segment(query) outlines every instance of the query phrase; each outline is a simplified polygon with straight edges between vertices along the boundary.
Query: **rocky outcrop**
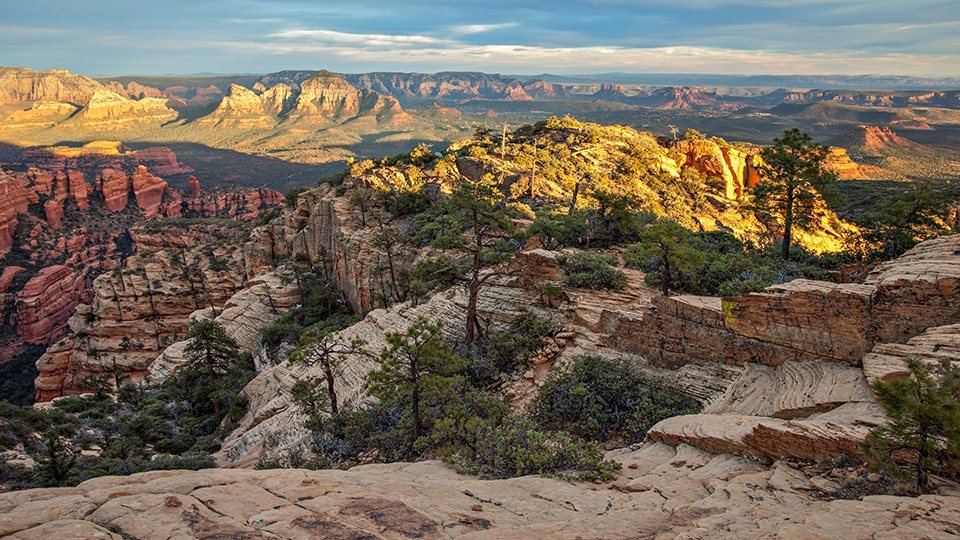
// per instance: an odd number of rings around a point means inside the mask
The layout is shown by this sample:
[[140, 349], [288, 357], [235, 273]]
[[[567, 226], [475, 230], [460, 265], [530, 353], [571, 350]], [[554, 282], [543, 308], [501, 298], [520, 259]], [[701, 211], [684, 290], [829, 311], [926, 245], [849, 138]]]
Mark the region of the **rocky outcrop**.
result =
[[64, 69], [54, 69], [37, 72], [24, 68], [10, 68], [0, 67], [0, 103], [11, 103], [37, 101], [60, 102], [71, 103], [77, 105], [84, 105], [89, 102], [95, 91], [102, 88], [100, 84], [91, 78], [71, 73]]
[[512, 96], [523, 96], [512, 89], [520, 89], [526, 91], [518, 79], [506, 76], [473, 72], [442, 72], [434, 74], [412, 73], [370, 73], [354, 75], [342, 75], [345, 79], [358, 88], [367, 89], [408, 102], [421, 101], [430, 99], [450, 101], [458, 101], [476, 98], [493, 99], [501, 99]]
[[161, 214], [161, 205], [163, 196], [167, 191], [169, 187], [167, 183], [162, 179], [149, 173], [145, 166], [140, 165], [130, 178], [130, 184], [138, 206], [143, 210], [145, 217], [149, 218], [158, 218]]
[[569, 97], [571, 94], [564, 86], [557, 84], [549, 83], [542, 79], [536, 79], [525, 83], [524, 82], [523, 87], [527, 95], [535, 99], [553, 99]]
[[857, 363], [873, 345], [872, 308], [874, 288], [868, 285], [838, 284], [798, 279], [781, 285], [770, 286], [764, 293], [725, 299], [723, 304], [724, 326], [734, 334], [791, 349], [802, 357]]
[[[373, 299], [379, 289], [374, 270], [384, 257], [374, 245], [375, 230], [362, 227], [360, 217], [346, 197], [337, 197], [332, 187], [325, 185], [315, 190], [311, 190], [300, 195], [294, 212], [286, 213], [284, 223], [256, 229], [251, 236], [251, 242], [246, 246], [248, 260], [273, 262], [277, 256], [291, 255], [302, 257], [312, 265], [329, 264], [331, 274], [339, 286], [345, 300], [354, 311], [361, 312], [373, 307]], [[267, 265], [247, 269], [251, 275], [257, 275], [267, 270]]]
[[[282, 90], [275, 90], [266, 100], [270, 104], [271, 110], [269, 114], [265, 108], [264, 97], [251, 90], [233, 83], [227, 94], [212, 113], [196, 121], [196, 125], [218, 128], [244, 129], [273, 127], [277, 121], [277, 116], [283, 108], [284, 102], [281, 96]], [[276, 110], [278, 97], [280, 100], [280, 110]], [[289, 100], [290, 96], [288, 91], [285, 99]]]
[[74, 123], [83, 128], [110, 129], [121, 129], [136, 124], [156, 124], [176, 119], [179, 114], [175, 110], [168, 107], [164, 98], [145, 98], [135, 101], [103, 88], [98, 88], [93, 93], [89, 101], [68, 123]]
[[131, 230], [137, 253], [127, 258], [124, 265], [94, 280], [92, 305], [80, 304], [69, 323], [72, 334], [49, 349], [36, 363], [40, 373], [35, 383], [38, 391], [37, 401], [46, 401], [62, 395], [85, 391], [80, 381], [85, 375], [112, 373], [116, 367], [137, 380], [146, 375], [148, 367], [167, 346], [178, 341], [188, 330], [190, 313], [206, 307], [219, 312], [223, 304], [246, 283], [245, 262], [240, 244], [244, 233], [243, 229], [211, 225], [198, 225], [187, 228], [157, 226]]
[[718, 96], [714, 93], [691, 87], [667, 87], [655, 89], [639, 103], [661, 109], [684, 110], [698, 110], [712, 107], [718, 103]]
[[78, 110], [77, 106], [71, 104], [54, 101], [34, 101], [29, 109], [13, 111], [0, 122], [0, 131], [26, 130], [43, 129], [52, 127], [66, 120]]
[[45, 268], [28, 281], [16, 295], [15, 320], [18, 333], [28, 343], [46, 343], [59, 334], [64, 329], [78, 302], [84, 287], [84, 276], [61, 264]]
[[666, 139], [667, 148], [675, 149], [680, 155], [681, 159], [676, 162], [679, 167], [689, 167], [708, 177], [722, 179], [725, 186], [725, 196], [729, 199], [741, 199], [745, 189], [755, 187], [760, 179], [758, 168], [759, 161], [756, 155], [727, 145], [721, 145], [711, 140], [698, 138], [684, 139]]
[[897, 259], [880, 264], [868, 275], [864, 283], [875, 288], [872, 311], [875, 319], [877, 341], [883, 343], [903, 343], [930, 327], [954, 323], [960, 319], [960, 235], [955, 234], [922, 242]]
[[867, 177], [859, 165], [850, 158], [846, 149], [833, 146], [830, 147], [824, 163], [827, 168], [837, 174], [838, 178], [843, 180], [858, 179], [863, 179]]
[[25, 268], [18, 266], [5, 266], [0, 274], [0, 324], [6, 324], [6, 313], [7, 307], [13, 305], [16, 298], [16, 294], [10, 291], [15, 276], [21, 272], [25, 271]]
[[[260, 338], [260, 332], [301, 301], [295, 281], [283, 270], [261, 276], [249, 281], [244, 288], [231, 297], [220, 309], [206, 308], [193, 312], [190, 316], [191, 320], [213, 319], [220, 324], [228, 335], [237, 341], [242, 351], [249, 352], [254, 355], [255, 367], [259, 371], [266, 360]], [[178, 341], [165, 349], [149, 366], [148, 370], [152, 381], [162, 382], [186, 362], [184, 351], [190, 341]]]
[[[359, 466], [346, 471], [264, 470], [155, 471], [124, 477], [105, 477], [89, 480], [73, 488], [39, 489], [0, 495], [0, 534], [22, 540], [33, 540], [61, 536], [120, 539], [165, 537], [202, 538], [495, 538], [502, 539], [602, 537], [607, 538], [831, 538], [840, 535], [851, 540], [886, 538], [945, 538], [960, 534], [960, 497], [929, 494], [918, 498], [871, 496], [858, 500], [829, 500], [819, 487], [836, 482], [781, 461], [768, 468], [729, 454], [713, 455], [685, 445], [675, 448], [661, 444], [649, 444], [635, 450], [622, 450], [611, 455], [625, 465], [621, 477], [601, 485], [536, 477], [485, 481], [457, 473], [452, 467], [436, 461]], [[840, 469], [840, 475], [857, 474]]]
[[104, 169], [101, 174], [97, 179], [95, 191], [100, 192], [103, 197], [106, 208], [113, 213], [124, 209], [127, 205], [130, 192], [130, 179], [123, 172], [112, 169]]
[[289, 118], [294, 121], [318, 123], [340, 123], [361, 118], [372, 119], [381, 124], [397, 124], [405, 122], [411, 117], [404, 112], [395, 98], [389, 97], [367, 89], [359, 90], [342, 77], [326, 71], [320, 71], [300, 83], [300, 94], [297, 99], [295, 108], [290, 112]]
[[910, 372], [904, 358], [914, 358], [925, 362], [931, 369], [935, 369], [942, 361], [953, 362], [960, 362], [960, 324], [955, 324], [929, 328], [919, 335], [910, 339], [905, 343], [878, 343], [863, 359], [863, 370], [870, 383], [910, 377]]
[[282, 203], [284, 194], [268, 188], [252, 189], [240, 191], [225, 191], [205, 192], [199, 191], [199, 183], [197, 183], [197, 190], [192, 196], [184, 197], [183, 202], [184, 213], [189, 215], [212, 216], [218, 216], [247, 221], [253, 220], [265, 209]]
[[106, 167], [118, 170], [131, 170], [142, 164], [159, 175], [173, 175], [186, 173], [192, 170], [179, 163], [177, 156], [169, 147], [151, 147], [133, 151], [118, 141], [96, 140], [77, 147], [63, 146], [56, 146], [25, 151], [17, 164], [23, 167], [46, 171], [69, 170], [79, 170], [93, 177]]
[[29, 189], [30, 181], [22, 177], [16, 177], [0, 169], [0, 191], [3, 195], [0, 199], [0, 257], [8, 252], [14, 245], [14, 238], [17, 228], [19, 214], [27, 211], [28, 206], [39, 201], [36, 191]]

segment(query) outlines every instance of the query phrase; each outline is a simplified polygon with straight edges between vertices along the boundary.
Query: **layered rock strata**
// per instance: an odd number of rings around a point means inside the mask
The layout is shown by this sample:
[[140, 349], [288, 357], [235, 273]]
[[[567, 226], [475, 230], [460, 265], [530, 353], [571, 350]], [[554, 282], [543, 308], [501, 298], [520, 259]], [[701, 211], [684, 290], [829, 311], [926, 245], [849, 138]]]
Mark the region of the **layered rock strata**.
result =
[[960, 535], [960, 497], [927, 494], [919, 498], [871, 496], [858, 500], [825, 500], [822, 489], [839, 481], [810, 474], [781, 461], [768, 468], [729, 454], [714, 455], [683, 444], [676, 448], [657, 443], [611, 455], [624, 464], [623, 474], [614, 481], [599, 485], [528, 476], [506, 480], [485, 481], [459, 474], [451, 467], [436, 461], [368, 465], [346, 470], [245, 470], [155, 471], [128, 476], [91, 479], [74, 488], [42, 489], [0, 494], [0, 534], [22, 540], [62, 537], [109, 538], [357, 538], [386, 539], [495, 538], [500, 539], [565, 538], [833, 538], [841, 536], [846, 539], [947, 538]]
[[246, 283], [245, 262], [241, 246], [243, 229], [203, 225], [182, 229], [177, 228], [135, 229], [132, 234], [138, 253], [127, 258], [124, 265], [97, 278], [93, 283], [93, 305], [81, 304], [69, 322], [72, 333], [49, 349], [36, 363], [40, 373], [36, 381], [37, 401], [48, 401], [58, 396], [85, 391], [80, 381], [85, 375], [111, 373], [117, 368], [137, 381], [145, 375], [149, 366], [165, 348], [186, 334], [191, 313], [205, 307], [216, 311]]
[[16, 295], [14, 320], [18, 333], [24, 341], [35, 344], [48, 342], [50, 338], [60, 333], [65, 327], [67, 321], [73, 313], [84, 289], [84, 275], [62, 265], [54, 265], [43, 269], [26, 283], [24, 287]]

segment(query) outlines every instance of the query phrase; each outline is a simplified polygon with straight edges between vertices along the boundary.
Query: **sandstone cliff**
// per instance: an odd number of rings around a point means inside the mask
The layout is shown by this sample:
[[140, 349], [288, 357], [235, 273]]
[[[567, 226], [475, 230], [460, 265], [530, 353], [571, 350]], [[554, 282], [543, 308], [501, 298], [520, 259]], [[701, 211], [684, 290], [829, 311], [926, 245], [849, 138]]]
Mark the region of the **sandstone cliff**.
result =
[[68, 124], [84, 129], [122, 129], [131, 124], [142, 125], [158, 124], [178, 118], [178, 113], [167, 106], [165, 98], [144, 98], [140, 100], [132, 100], [110, 91], [99, 87], [93, 93], [90, 99], [78, 113], [69, 120]]
[[[233, 84], [218, 106], [213, 112], [197, 121], [197, 125], [229, 129], [269, 128], [275, 125], [279, 111], [268, 113], [265, 107], [263, 96], [259, 95], [253, 91], [238, 85]], [[281, 111], [284, 105], [281, 101]], [[267, 102], [272, 104], [272, 99]], [[279, 91], [274, 91], [274, 95]]]
[[0, 67], [0, 103], [10, 103], [36, 101], [64, 102], [79, 105], [85, 105], [89, 101], [93, 94], [101, 85], [91, 78], [74, 74], [62, 69], [53, 69], [40, 72], [36, 72], [25, 68], [6, 68]]
[[205, 307], [218, 312], [226, 301], [244, 286], [247, 280], [244, 269], [247, 264], [242, 253], [243, 229], [212, 225], [197, 225], [184, 229], [174, 225], [168, 226], [158, 225], [130, 230], [137, 252], [126, 259], [123, 265], [93, 280], [93, 305], [81, 304], [69, 322], [71, 333], [53, 346], [36, 362], [41, 374], [36, 381], [37, 401], [48, 401], [58, 396], [85, 391], [80, 382], [84, 375], [113, 372], [116, 367], [137, 381], [146, 375], [149, 366], [163, 350], [186, 333], [191, 313]]
[[[27, 266], [26, 276], [44, 276], [43, 284], [25, 288], [22, 282], [7, 293], [19, 297], [15, 314], [13, 301], [3, 304], [2, 325], [11, 325], [23, 340], [33, 343], [47, 343], [57, 338], [80, 299], [89, 302], [93, 299], [92, 280], [103, 272], [115, 268], [126, 254], [127, 230], [141, 221], [164, 217], [219, 217], [244, 220], [254, 220], [263, 209], [280, 203], [283, 195], [271, 189], [202, 191], [194, 178], [196, 190], [185, 197], [161, 178], [150, 173], [141, 162], [158, 163], [161, 169], [178, 170], [180, 166], [174, 154], [165, 148], [131, 151], [118, 143], [98, 142], [78, 148], [48, 149], [25, 157], [23, 162], [45, 166], [76, 166], [97, 172], [95, 185], [91, 185], [79, 169], [41, 169], [29, 164], [25, 172], [0, 172], [0, 188], [7, 196], [0, 199], [0, 260], [10, 257]], [[0, 345], [0, 359], [7, 359], [17, 343]]]

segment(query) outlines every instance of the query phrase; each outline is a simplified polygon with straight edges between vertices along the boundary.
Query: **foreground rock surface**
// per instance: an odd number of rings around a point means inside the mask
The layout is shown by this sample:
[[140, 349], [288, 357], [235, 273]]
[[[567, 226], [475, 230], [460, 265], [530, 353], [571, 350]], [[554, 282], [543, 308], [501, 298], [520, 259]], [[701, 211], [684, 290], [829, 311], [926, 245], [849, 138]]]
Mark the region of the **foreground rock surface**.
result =
[[860, 500], [827, 500], [820, 498], [817, 480], [781, 461], [768, 468], [732, 455], [713, 455], [683, 444], [676, 448], [656, 443], [634, 450], [621, 450], [612, 455], [624, 464], [624, 474], [612, 482], [600, 485], [529, 476], [506, 480], [486, 481], [458, 474], [449, 466], [436, 461], [363, 466], [348, 470], [248, 470], [156, 471], [125, 477], [106, 477], [89, 480], [75, 488], [39, 489], [0, 495], [0, 535], [21, 539], [60, 537], [93, 538], [395, 539], [414, 538], [842, 538], [848, 539], [949, 538], [960, 533], [960, 497], [932, 495], [915, 498], [871, 495]]

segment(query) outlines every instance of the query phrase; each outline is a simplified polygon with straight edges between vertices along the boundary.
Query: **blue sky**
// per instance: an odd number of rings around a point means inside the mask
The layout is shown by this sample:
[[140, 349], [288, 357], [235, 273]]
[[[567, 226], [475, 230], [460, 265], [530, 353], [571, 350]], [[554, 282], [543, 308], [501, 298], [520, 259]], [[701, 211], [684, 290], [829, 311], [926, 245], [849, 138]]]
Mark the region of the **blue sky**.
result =
[[86, 75], [222, 73], [263, 73], [288, 69], [327, 69], [340, 72], [474, 70], [515, 74], [578, 74], [617, 71], [639, 73], [817, 74], [877, 74], [945, 77], [960, 75], [960, 0], [515, 0], [457, 1], [407, 0], [384, 2], [368, 0], [166, 0], [149, 4], [128, 0], [11, 0], [4, 3], [0, 20], [0, 65], [43, 69], [61, 67]]

